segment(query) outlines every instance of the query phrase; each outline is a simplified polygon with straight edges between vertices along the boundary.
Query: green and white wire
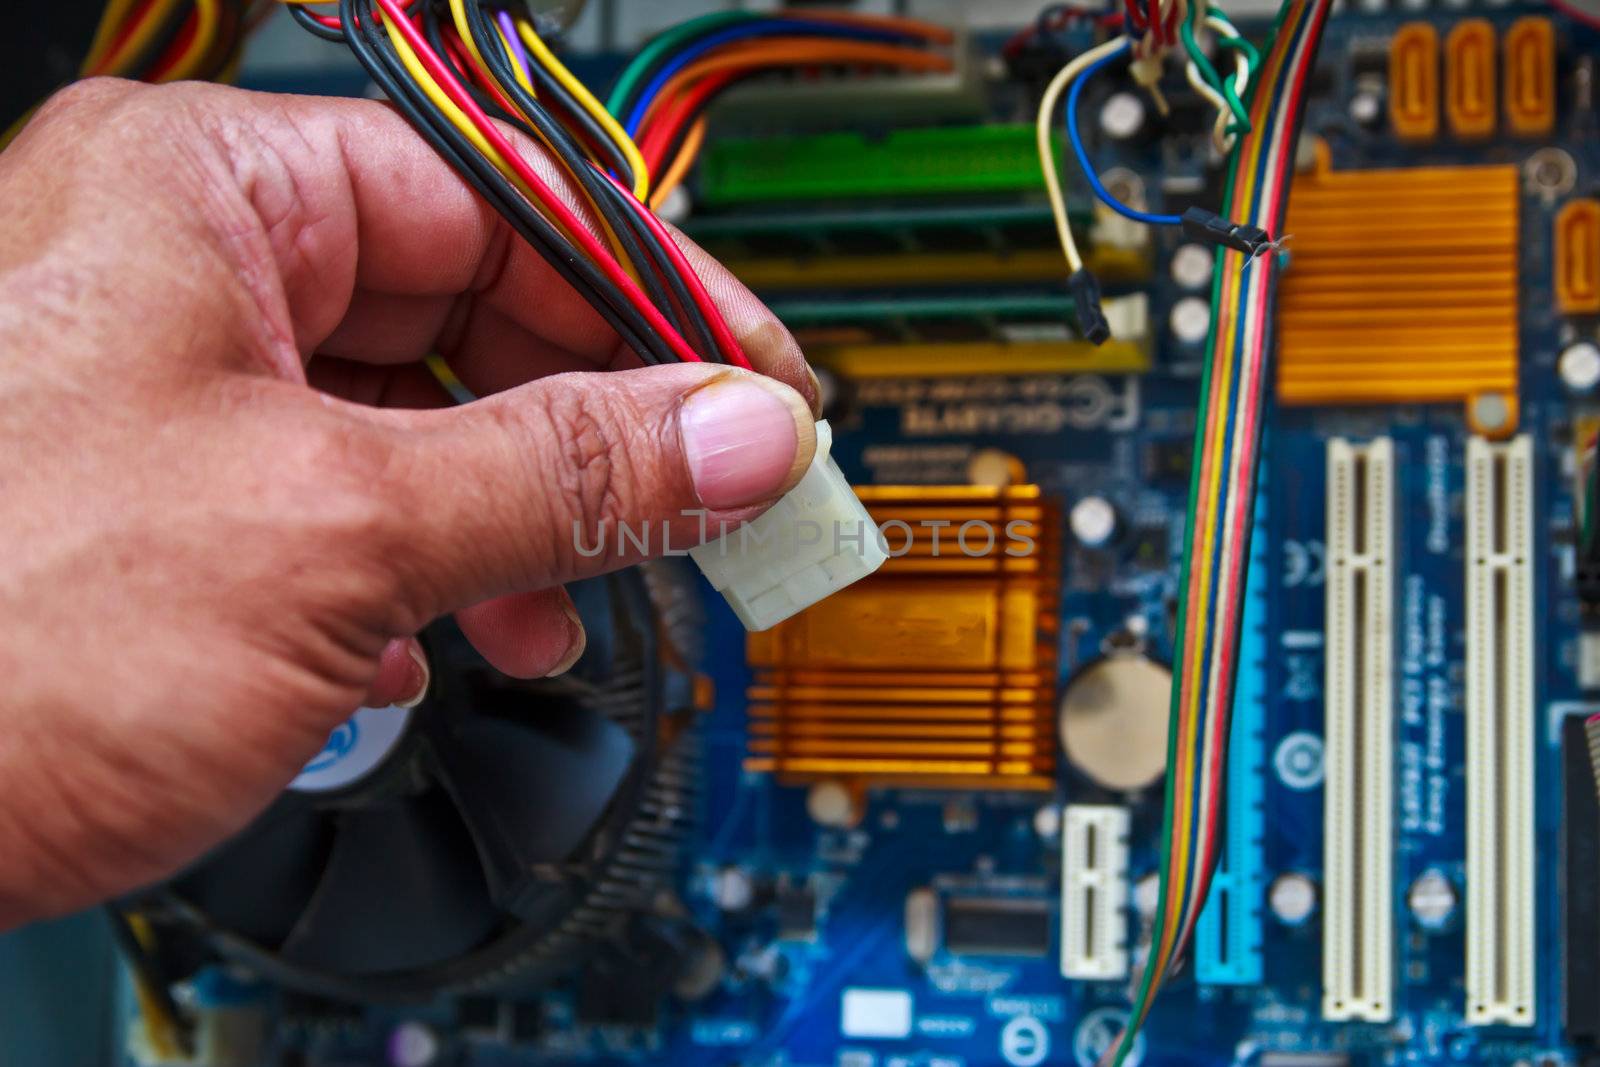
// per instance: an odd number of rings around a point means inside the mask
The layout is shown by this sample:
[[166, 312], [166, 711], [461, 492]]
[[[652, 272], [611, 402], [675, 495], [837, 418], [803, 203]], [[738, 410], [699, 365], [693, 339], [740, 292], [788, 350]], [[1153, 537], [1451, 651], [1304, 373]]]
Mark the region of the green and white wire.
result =
[[[1218, 111], [1211, 138], [1218, 151], [1224, 154], [1230, 151], [1237, 138], [1237, 133], [1231, 129], [1233, 118], [1228, 102], [1222, 94], [1206, 82], [1197, 64], [1191, 59], [1185, 64], [1185, 76], [1191, 87]], [[1234, 92], [1240, 99], [1244, 98], [1250, 80], [1251, 64], [1245, 52], [1235, 51]], [[1237, 33], [1230, 22], [1214, 14], [1206, 16], [1206, 25], [1219, 33], [1228, 34]]]
[[1063, 67], [1050, 82], [1042, 98], [1036, 121], [1036, 140], [1046, 187], [1058, 235], [1070, 272], [1077, 272], [1085, 267], [1072, 234], [1065, 197], [1055, 157], [1053, 138], [1054, 115], [1062, 95], [1074, 80], [1092, 64], [1123, 46], [1125, 38], [1118, 36], [1084, 52]]

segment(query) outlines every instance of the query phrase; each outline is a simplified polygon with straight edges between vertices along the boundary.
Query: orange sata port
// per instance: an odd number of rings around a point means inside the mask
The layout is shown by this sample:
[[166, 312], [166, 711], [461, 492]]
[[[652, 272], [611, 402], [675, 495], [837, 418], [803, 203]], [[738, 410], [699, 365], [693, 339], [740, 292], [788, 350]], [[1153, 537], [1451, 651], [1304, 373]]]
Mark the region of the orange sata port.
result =
[[1492, 135], [1496, 128], [1498, 104], [1496, 89], [1496, 38], [1491, 24], [1485, 19], [1466, 19], [1457, 24], [1447, 36], [1445, 50], [1445, 98], [1447, 122], [1453, 135], [1462, 140], [1484, 139]]
[[1565, 314], [1600, 314], [1600, 200], [1581, 199], [1572, 201], [1563, 206], [1555, 219], [1554, 250], [1554, 278], [1558, 309]]
[[1508, 126], [1511, 134], [1526, 137], [1546, 135], [1553, 130], [1555, 121], [1556, 60], [1554, 31], [1550, 19], [1534, 16], [1519, 19], [1507, 30], [1504, 42], [1505, 67], [1505, 103]]
[[1390, 42], [1389, 67], [1390, 116], [1395, 133], [1401, 139], [1414, 142], [1432, 140], [1437, 136], [1439, 124], [1439, 44], [1437, 32], [1430, 23], [1410, 21], [1399, 28]]

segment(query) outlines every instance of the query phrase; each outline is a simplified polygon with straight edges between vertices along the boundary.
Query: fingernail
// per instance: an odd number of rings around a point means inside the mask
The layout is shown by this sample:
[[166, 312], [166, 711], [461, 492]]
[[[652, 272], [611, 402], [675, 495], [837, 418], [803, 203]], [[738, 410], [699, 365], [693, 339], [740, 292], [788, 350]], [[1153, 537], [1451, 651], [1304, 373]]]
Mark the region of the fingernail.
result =
[[429, 665], [419, 646], [414, 643], [408, 648], [408, 654], [411, 661], [411, 668], [407, 674], [407, 685], [405, 691], [415, 694], [410, 698], [396, 703], [398, 707], [408, 709], [417, 707], [427, 695], [431, 674]]
[[701, 504], [710, 509], [734, 508], [770, 500], [788, 490], [809, 462], [811, 448], [801, 449], [802, 435], [814, 433], [811, 415], [797, 392], [775, 381], [744, 375], [722, 378], [692, 393], [684, 402], [680, 415], [682, 439], [695, 490]]
[[823, 418], [823, 396], [821, 383], [814, 369], [807, 365], [806, 369], [811, 389], [811, 411], [814, 418], [819, 419]]
[[547, 673], [546, 677], [555, 677], [563, 674], [572, 668], [585, 651], [587, 643], [586, 630], [573, 605], [568, 601], [562, 605], [569, 622], [570, 631], [568, 651], [556, 665]]

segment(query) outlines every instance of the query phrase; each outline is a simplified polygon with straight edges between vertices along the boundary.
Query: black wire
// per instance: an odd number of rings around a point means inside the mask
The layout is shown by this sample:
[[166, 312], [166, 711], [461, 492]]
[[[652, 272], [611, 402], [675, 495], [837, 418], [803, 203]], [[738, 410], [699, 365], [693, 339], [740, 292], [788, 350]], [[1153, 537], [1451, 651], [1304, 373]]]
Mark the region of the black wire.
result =
[[[345, 26], [347, 42], [370, 76], [419, 133], [575, 290], [582, 294], [627, 345], [646, 363], [675, 362], [675, 356], [640, 313], [594, 263], [580, 254], [547, 219], [524, 201], [515, 188], [475, 148], [409, 79], [386, 37], [377, 28], [371, 0], [339, 0], [341, 20]], [[365, 4], [365, 17], [357, 17], [357, 2]]]
[[104, 909], [113, 939], [122, 957], [137, 977], [141, 986], [147, 989], [174, 1023], [180, 1051], [187, 1057], [193, 1054], [192, 1035], [185, 1016], [179, 1008], [171, 992], [171, 982], [161, 965], [139, 940], [126, 916], [114, 906], [107, 905]]
[[598, 122], [551, 72], [540, 63], [530, 63], [531, 73], [540, 98], [557, 100], [570, 123], [580, 126], [586, 140], [595, 146], [604, 158], [604, 164], [630, 188], [634, 187], [637, 177], [627, 158], [612, 138], [608, 136]]
[[[692, 298], [685, 283], [651, 228], [636, 220], [639, 212], [650, 210], [597, 171], [570, 132], [527, 92], [518, 80], [502, 40], [479, 5], [469, 7], [469, 21], [486, 66], [501, 87], [538, 127], [538, 131], [563, 159], [617, 235], [627, 257], [638, 266], [647, 267], [643, 254], [648, 253], [650, 269], [640, 269], [641, 282], [653, 302], [702, 355], [726, 361], [698, 304]], [[659, 283], [664, 277], [673, 294], [670, 299]], [[684, 329], [686, 316], [690, 329]]]
[[291, 18], [310, 33], [324, 40], [342, 44], [347, 43], [346, 36], [343, 31], [330, 28], [317, 21], [310, 10], [298, 4], [287, 4]]

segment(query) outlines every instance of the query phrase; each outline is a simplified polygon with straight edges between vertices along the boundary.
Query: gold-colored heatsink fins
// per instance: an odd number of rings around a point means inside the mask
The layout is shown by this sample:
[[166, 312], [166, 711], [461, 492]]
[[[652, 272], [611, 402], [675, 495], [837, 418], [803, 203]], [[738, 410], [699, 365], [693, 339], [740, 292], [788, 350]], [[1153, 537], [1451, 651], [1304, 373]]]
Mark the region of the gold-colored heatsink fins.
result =
[[1518, 172], [1516, 166], [1450, 166], [1332, 172], [1325, 145], [1319, 145], [1317, 167], [1294, 180], [1286, 223], [1291, 260], [1283, 276], [1279, 314], [1278, 397], [1286, 405], [1356, 405], [1464, 402], [1475, 431], [1500, 438], [1516, 428], [1518, 379]]
[[857, 491], [885, 535], [892, 557], [879, 571], [771, 630], [748, 635], [748, 659], [757, 674], [749, 693], [749, 770], [774, 773], [790, 784], [834, 779], [854, 785], [889, 784], [926, 787], [1043, 790], [1052, 789], [1056, 747], [1054, 720], [1060, 545], [1059, 510], [1033, 486], [864, 487]]

